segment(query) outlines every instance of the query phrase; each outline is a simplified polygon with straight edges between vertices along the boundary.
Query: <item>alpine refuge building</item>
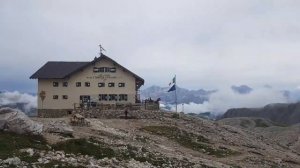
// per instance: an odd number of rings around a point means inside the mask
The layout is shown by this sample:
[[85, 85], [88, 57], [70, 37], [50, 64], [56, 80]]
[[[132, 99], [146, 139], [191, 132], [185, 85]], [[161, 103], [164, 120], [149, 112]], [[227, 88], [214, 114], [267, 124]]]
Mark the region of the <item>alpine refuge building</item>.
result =
[[95, 106], [107, 104], [133, 104], [139, 102], [139, 89], [144, 83], [144, 79], [143, 79], [104, 54], [99, 57], [90, 62], [67, 62], [49, 61], [30, 77], [30, 79], [38, 79], [38, 116], [50, 116], [45, 114], [49, 113], [55, 116], [60, 115], [56, 113], [65, 114], [73, 110], [76, 105], [85, 106]]

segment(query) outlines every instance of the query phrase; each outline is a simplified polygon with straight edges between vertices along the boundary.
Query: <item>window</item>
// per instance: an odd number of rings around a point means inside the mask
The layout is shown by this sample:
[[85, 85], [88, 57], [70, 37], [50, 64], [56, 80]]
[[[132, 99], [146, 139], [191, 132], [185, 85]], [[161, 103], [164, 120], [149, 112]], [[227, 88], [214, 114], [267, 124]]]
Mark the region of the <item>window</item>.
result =
[[63, 87], [67, 87], [68, 86], [68, 82], [63, 82]]
[[117, 101], [117, 94], [109, 94], [109, 101]]
[[98, 87], [105, 87], [105, 83], [101, 82], [102, 83], [98, 83]]
[[110, 72], [115, 73], [116, 72], [116, 68], [115, 67], [109, 68], [111, 67], [93, 67], [93, 72], [97, 73], [100, 72]]
[[99, 101], [107, 101], [107, 94], [99, 94]]
[[93, 70], [93, 72], [100, 72], [100, 69], [96, 67], [94, 67]]
[[104, 67], [97, 68], [99, 69], [99, 72], [105, 72], [104, 69]]
[[127, 94], [119, 94], [119, 101], [127, 101], [128, 100], [127, 96], [128, 98]]
[[110, 72], [114, 73], [115, 71], [116, 73], [116, 68], [110, 68]]
[[76, 87], [81, 87], [81, 82], [76, 82]]
[[104, 67], [104, 71], [106, 72], [110, 72], [110, 68], [108, 67]]
[[68, 95], [63, 95], [62, 98], [64, 99], [68, 99]]
[[112, 82], [110, 83], [108, 83], [108, 87], [114, 87], [114, 83]]
[[58, 95], [53, 95], [53, 99], [58, 99]]
[[88, 87], [90, 87], [90, 82], [85, 82], [85, 86]]
[[121, 87], [125, 87], [125, 83], [119, 83], [118, 86]]
[[53, 82], [53, 87], [58, 87], [59, 85], [59, 83], [57, 82]]
[[90, 96], [88, 95], [80, 95], [80, 103], [89, 103], [90, 101]]

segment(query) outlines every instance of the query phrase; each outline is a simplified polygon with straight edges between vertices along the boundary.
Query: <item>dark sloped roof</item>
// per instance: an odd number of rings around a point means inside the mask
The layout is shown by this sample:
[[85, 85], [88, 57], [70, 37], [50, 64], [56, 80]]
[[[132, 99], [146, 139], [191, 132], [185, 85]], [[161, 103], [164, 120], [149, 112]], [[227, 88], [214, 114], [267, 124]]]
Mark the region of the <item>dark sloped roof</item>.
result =
[[30, 77], [32, 79], [38, 79], [36, 78], [45, 79], [61, 79], [65, 78], [70, 74], [73, 72], [82, 68], [86, 66], [85, 65], [89, 64], [89, 62], [63, 62], [49, 61]]
[[97, 58], [90, 62], [58, 62], [52, 61], [48, 62], [30, 77], [30, 79], [38, 79], [36, 78], [45, 79], [62, 79], [72, 75], [73, 74], [96, 62], [101, 60], [102, 59], [107, 59], [111, 61], [115, 64], [119, 66], [133, 75], [140, 83], [142, 86], [144, 83], [144, 79], [140, 77], [126, 68], [119, 64], [115, 61], [107, 56], [103, 54], [101, 54], [101, 56]]

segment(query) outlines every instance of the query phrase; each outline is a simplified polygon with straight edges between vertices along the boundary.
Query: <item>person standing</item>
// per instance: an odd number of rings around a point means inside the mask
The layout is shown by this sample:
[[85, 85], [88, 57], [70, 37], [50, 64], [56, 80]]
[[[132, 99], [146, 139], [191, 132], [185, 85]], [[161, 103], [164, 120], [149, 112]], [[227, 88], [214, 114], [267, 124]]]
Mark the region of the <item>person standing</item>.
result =
[[125, 112], [125, 119], [127, 119], [128, 115], [128, 110], [126, 108], [124, 114]]

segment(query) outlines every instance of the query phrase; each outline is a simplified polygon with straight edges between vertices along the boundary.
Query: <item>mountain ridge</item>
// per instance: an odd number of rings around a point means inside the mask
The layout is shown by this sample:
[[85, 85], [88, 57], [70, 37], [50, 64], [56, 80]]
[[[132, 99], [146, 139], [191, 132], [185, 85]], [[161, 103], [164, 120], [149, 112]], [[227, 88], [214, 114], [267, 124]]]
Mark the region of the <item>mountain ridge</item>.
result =
[[247, 117], [258, 117], [268, 119], [272, 121], [277, 123], [290, 125], [295, 124], [300, 122], [300, 102], [296, 102], [298, 103], [277, 103], [269, 104], [263, 107], [259, 108], [233, 108], [226, 111], [221, 118], [223, 119], [226, 118]]

